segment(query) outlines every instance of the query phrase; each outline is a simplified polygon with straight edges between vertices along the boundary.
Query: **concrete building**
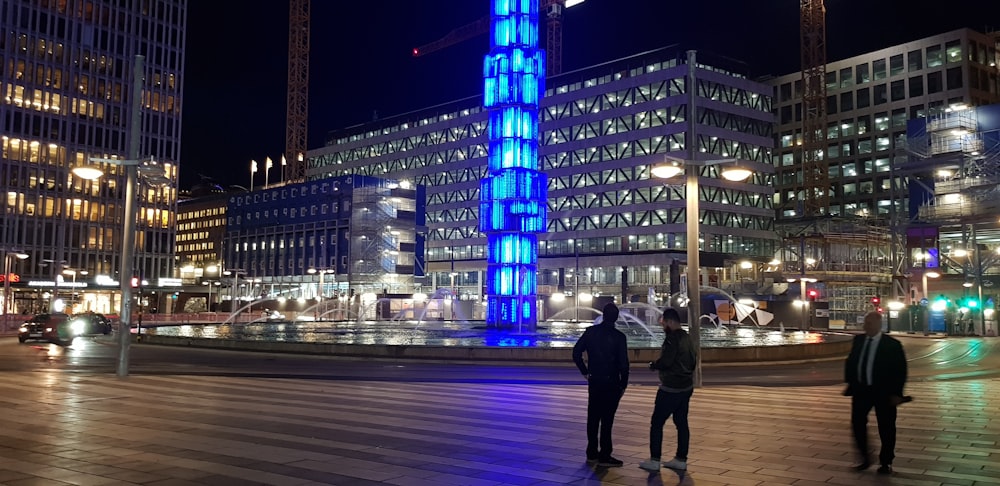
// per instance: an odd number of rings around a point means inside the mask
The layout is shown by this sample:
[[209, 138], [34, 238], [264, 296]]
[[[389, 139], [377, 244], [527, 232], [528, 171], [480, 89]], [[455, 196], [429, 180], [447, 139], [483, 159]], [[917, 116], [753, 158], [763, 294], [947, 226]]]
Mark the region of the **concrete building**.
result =
[[[668, 157], [733, 158], [757, 172], [748, 182], [736, 183], [718, 178], [719, 166], [702, 168], [700, 182], [704, 283], [716, 286], [736, 281], [737, 263], [742, 260], [770, 261], [778, 246], [773, 226], [771, 158], [773, 118], [769, 86], [748, 80], [731, 61], [704, 59], [690, 66], [684, 52], [672, 46], [549, 78], [541, 107], [540, 169], [548, 174], [548, 229], [539, 236], [539, 293], [543, 300], [560, 293], [581, 306], [591, 306], [595, 296], [657, 301], [683, 288], [679, 268], [685, 260], [685, 218], [684, 187], [651, 177], [651, 168], [669, 161]], [[449, 287], [464, 299], [482, 299], [485, 237], [477, 230], [480, 180], [485, 174], [487, 145], [487, 115], [478, 96], [331, 133], [327, 146], [308, 152], [308, 179], [357, 174], [392, 177], [427, 186], [428, 267], [431, 289]]]
[[801, 220], [804, 182], [802, 171], [802, 73], [794, 73], [772, 79], [776, 124], [775, 170], [777, 225], [784, 241], [780, 258], [785, 261], [785, 275], [817, 279], [822, 299], [830, 301], [831, 320], [851, 324], [856, 317], [873, 308], [871, 298], [903, 299], [910, 287], [905, 278], [907, 259], [904, 240], [909, 192], [907, 175], [900, 171], [912, 153], [907, 142], [907, 120], [943, 115], [951, 106], [972, 106], [999, 102], [997, 37], [965, 28], [833, 62], [827, 63], [826, 144], [822, 156], [828, 164], [830, 204], [827, 214], [810, 222]]
[[[153, 157], [165, 167], [167, 177], [175, 183], [180, 152], [181, 114], [186, 16], [186, 0], [165, 0], [154, 2], [52, 2], [2, 1], [0, 49], [3, 59], [0, 111], [0, 190], [3, 194], [3, 227], [0, 231], [0, 249], [26, 253], [29, 257], [17, 264], [21, 282], [14, 286], [15, 312], [53, 309], [65, 283], [64, 272], [72, 272], [76, 281], [72, 299], [65, 301], [70, 310], [117, 311], [115, 280], [132, 277], [118, 274], [123, 236], [125, 172], [121, 166], [104, 166], [105, 177], [91, 183], [70, 174], [71, 167], [87, 164], [92, 157], [128, 159], [132, 107], [133, 67], [136, 56], [146, 56], [138, 154], [143, 158]], [[136, 240], [136, 275], [150, 280], [172, 276], [176, 197], [174, 185], [141, 188]]]

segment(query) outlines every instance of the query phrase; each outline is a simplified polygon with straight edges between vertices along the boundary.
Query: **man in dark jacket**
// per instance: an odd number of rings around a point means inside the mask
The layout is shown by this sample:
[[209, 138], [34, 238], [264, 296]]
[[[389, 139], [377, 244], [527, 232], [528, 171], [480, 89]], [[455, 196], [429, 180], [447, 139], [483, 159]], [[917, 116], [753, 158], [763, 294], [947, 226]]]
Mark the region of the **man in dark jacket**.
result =
[[693, 375], [696, 365], [697, 352], [687, 332], [682, 329], [678, 312], [672, 308], [666, 308], [661, 316], [660, 323], [666, 333], [659, 359], [649, 364], [650, 369], [658, 371], [660, 383], [655, 400], [650, 429], [650, 459], [639, 464], [641, 468], [648, 471], [658, 471], [661, 466], [661, 457], [663, 437], [663, 428], [668, 418], [672, 415], [677, 431], [677, 450], [672, 460], [662, 463], [663, 467], [682, 471], [687, 469], [687, 457], [690, 439], [688, 420], [689, 403], [693, 393], [694, 385]]
[[903, 347], [899, 341], [881, 332], [882, 315], [873, 311], [865, 315], [863, 326], [865, 333], [854, 337], [852, 349], [845, 363], [845, 380], [847, 388], [844, 394], [852, 397], [851, 404], [851, 421], [855, 444], [862, 461], [854, 467], [860, 471], [868, 468], [871, 464], [868, 448], [867, 425], [869, 412], [874, 408], [881, 442], [879, 474], [891, 474], [896, 437], [897, 406], [910, 399], [902, 394], [907, 378], [907, 364]]
[[[604, 307], [601, 323], [588, 327], [573, 348], [573, 359], [580, 372], [588, 379], [587, 446], [586, 453], [588, 463], [594, 463], [606, 467], [621, 467], [623, 462], [611, 456], [612, 450], [612, 426], [619, 402], [627, 387], [629, 376], [626, 336], [614, 327], [619, 315], [619, 308], [612, 302]], [[583, 358], [584, 353], [588, 354], [586, 363]]]

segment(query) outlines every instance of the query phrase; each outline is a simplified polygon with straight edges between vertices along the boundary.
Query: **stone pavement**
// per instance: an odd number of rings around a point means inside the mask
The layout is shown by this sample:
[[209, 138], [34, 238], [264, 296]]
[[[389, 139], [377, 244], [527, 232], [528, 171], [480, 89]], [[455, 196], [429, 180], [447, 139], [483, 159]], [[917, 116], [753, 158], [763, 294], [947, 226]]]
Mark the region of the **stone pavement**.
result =
[[[651, 475], [636, 466], [647, 454], [648, 421], [656, 388], [633, 385], [625, 395], [616, 424], [616, 456], [627, 462], [624, 468], [593, 469], [583, 462], [586, 386], [479, 383], [380, 382], [158, 375], [128, 377], [39, 370], [0, 375], [0, 484], [6, 485], [316, 485], [524, 485], [793, 484], [797, 485], [846, 484], [965, 485], [1000, 484], [1000, 423], [996, 409], [1000, 401], [1000, 379], [915, 383], [907, 388], [916, 400], [901, 409], [896, 474], [890, 478], [854, 472], [848, 427], [848, 401], [836, 386], [770, 388], [739, 386], [713, 387], [696, 390], [692, 406], [693, 437], [688, 474], [682, 477], [668, 469]], [[676, 435], [668, 422], [664, 450], [671, 453]]]

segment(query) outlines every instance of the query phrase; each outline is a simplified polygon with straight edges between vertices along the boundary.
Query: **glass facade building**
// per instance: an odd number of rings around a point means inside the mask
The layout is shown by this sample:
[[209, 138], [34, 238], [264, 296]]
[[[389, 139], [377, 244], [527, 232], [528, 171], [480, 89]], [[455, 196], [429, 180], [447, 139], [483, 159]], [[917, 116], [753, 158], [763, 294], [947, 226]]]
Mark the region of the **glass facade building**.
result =
[[[153, 157], [165, 167], [167, 177], [176, 183], [178, 161], [180, 157], [181, 107], [186, 21], [186, 0], [109, 2], [79, 1], [73, 2], [0, 0], [0, 62], [2, 66], [0, 114], [0, 188], [3, 192], [3, 227], [0, 233], [0, 248], [18, 250], [30, 256], [20, 264], [21, 285], [37, 281], [59, 281], [62, 273], [70, 268], [79, 274], [72, 310], [114, 311], [113, 284], [97, 295], [88, 292], [93, 286], [127, 277], [119, 275], [124, 210], [125, 172], [122, 166], [104, 166], [105, 177], [90, 182], [71, 175], [70, 168], [87, 164], [90, 158], [127, 158], [135, 56], [145, 56], [145, 79], [142, 90], [140, 158]], [[176, 201], [175, 184], [160, 187], [141, 186], [136, 243], [136, 275], [149, 280], [172, 276]], [[43, 294], [16, 287], [16, 312], [48, 309]]]
[[[685, 259], [685, 207], [683, 186], [668, 185], [651, 175], [651, 168], [665, 162], [668, 155], [684, 158], [689, 144], [704, 158], [736, 158], [757, 172], [748, 182], [735, 183], [718, 178], [719, 166], [702, 167], [700, 181], [702, 248], [707, 284], [724, 278], [735, 261], [748, 258], [770, 261], [778, 244], [773, 225], [771, 158], [773, 121], [770, 86], [747, 79], [736, 69], [700, 62], [689, 79], [685, 53], [672, 46], [550, 78], [540, 105], [540, 169], [547, 177], [547, 232], [538, 234], [538, 284], [542, 299], [561, 292], [592, 295], [641, 296], [644, 301], [651, 291], [659, 296], [680, 289], [679, 267]], [[307, 176], [312, 179], [351, 174], [388, 175], [426, 186], [429, 286], [454, 288], [464, 298], [482, 298], [488, 237], [480, 230], [480, 180], [486, 176], [488, 161], [487, 114], [478, 97], [461, 100], [331, 134], [327, 146], [309, 151]], [[696, 126], [694, 139], [687, 134]]]

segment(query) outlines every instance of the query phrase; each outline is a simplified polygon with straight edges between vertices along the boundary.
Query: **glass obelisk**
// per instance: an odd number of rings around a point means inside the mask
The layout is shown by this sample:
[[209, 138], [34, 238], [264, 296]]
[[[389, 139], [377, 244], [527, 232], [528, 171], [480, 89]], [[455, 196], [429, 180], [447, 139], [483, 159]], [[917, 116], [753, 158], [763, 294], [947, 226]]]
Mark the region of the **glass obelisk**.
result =
[[479, 229], [487, 236], [486, 311], [487, 327], [533, 333], [537, 324], [537, 280], [538, 234], [546, 230], [547, 178], [538, 170], [539, 120], [539, 99], [544, 90], [545, 55], [538, 47], [538, 0], [491, 0], [491, 49], [484, 62], [484, 106], [488, 112], [488, 130], [489, 148], [487, 173], [480, 186]]

